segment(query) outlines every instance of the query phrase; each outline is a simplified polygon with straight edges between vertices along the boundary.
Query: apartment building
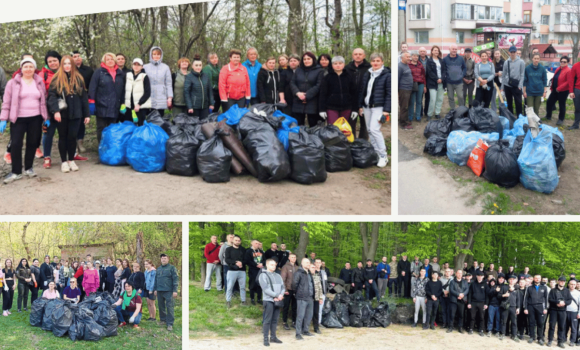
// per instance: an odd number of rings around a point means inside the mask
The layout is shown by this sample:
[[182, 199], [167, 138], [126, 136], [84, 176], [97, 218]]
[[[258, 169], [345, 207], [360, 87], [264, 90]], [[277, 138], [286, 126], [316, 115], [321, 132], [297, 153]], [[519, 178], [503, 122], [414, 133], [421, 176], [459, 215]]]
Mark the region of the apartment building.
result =
[[522, 47], [526, 36], [530, 36], [530, 44], [544, 52], [551, 44], [550, 50], [558, 53], [541, 60], [556, 60], [563, 55], [570, 55], [572, 51], [572, 41], [568, 34], [577, 26], [569, 24], [578, 22], [567, 3], [574, 0], [513, 0], [509, 1], [499, 0], [406, 0], [406, 16], [405, 38], [410, 50], [416, 50], [422, 46], [429, 48], [433, 45], [438, 45], [444, 54], [448, 53], [450, 44], [456, 43], [462, 53], [464, 48], [471, 47], [478, 51], [484, 48], [501, 48], [506, 49], [510, 46]]

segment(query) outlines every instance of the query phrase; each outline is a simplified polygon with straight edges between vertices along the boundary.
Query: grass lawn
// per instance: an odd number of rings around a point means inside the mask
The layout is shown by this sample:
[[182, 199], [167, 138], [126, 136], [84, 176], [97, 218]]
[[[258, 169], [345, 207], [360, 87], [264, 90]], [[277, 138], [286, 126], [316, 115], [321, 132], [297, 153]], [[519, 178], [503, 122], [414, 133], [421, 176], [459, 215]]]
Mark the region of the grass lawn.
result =
[[[17, 292], [15, 292], [13, 306], [11, 310], [12, 314], [7, 317], [0, 316], [0, 348], [25, 350], [32, 349], [81, 349], [85, 350], [92, 349], [104, 350], [117, 349], [137, 349], [141, 350], [149, 348], [158, 349], [182, 349], [182, 317], [181, 298], [178, 297], [176, 302], [174, 330], [170, 332], [166, 331], [166, 326], [155, 322], [145, 321], [149, 316], [146, 304], [144, 302], [143, 315], [139, 331], [126, 326], [116, 337], [104, 338], [98, 342], [79, 341], [75, 342], [71, 341], [67, 333], [63, 338], [55, 337], [52, 332], [44, 331], [38, 327], [32, 327], [29, 322], [30, 310], [30, 304], [27, 312], [17, 313]], [[160, 317], [157, 312], [157, 320]]]

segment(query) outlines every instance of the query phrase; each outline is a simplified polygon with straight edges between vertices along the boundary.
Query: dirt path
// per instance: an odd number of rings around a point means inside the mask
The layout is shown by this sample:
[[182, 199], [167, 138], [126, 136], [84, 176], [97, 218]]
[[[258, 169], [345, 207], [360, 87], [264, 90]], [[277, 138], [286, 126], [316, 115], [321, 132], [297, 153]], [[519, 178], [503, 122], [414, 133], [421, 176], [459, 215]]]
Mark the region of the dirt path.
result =
[[[368, 349], [437, 350], [478, 350], [501, 349], [522, 350], [531, 348], [529, 343], [525, 342], [516, 343], [509, 339], [500, 340], [496, 337], [481, 337], [476, 334], [472, 335], [462, 334], [455, 332], [448, 334], [443, 329], [427, 330], [413, 329], [408, 326], [392, 325], [386, 328], [368, 328], [322, 329], [323, 334], [309, 337], [302, 341], [296, 341], [293, 331], [285, 331], [279, 326], [278, 336], [284, 344], [270, 344], [272, 349], [310, 350], [315, 349], [337, 349], [351, 350], [356, 349], [364, 350]], [[193, 350], [215, 350], [238, 349], [236, 350], [262, 348], [262, 333], [249, 336], [245, 335], [234, 338], [221, 338], [217, 336], [211, 338], [189, 339], [189, 348]]]
[[[434, 157], [422, 152], [426, 141], [423, 135], [424, 128], [428, 124], [424, 121], [419, 122], [413, 121], [413, 130], [399, 130], [399, 142], [413, 154], [417, 155], [419, 160], [410, 162], [400, 161], [399, 168], [399, 186], [411, 187], [413, 183], [418, 193], [407, 196], [399, 189], [399, 213], [410, 214], [431, 214], [434, 208], [449, 206], [446, 202], [456, 193], [467, 193], [456, 205], [471, 210], [479, 209], [477, 214], [506, 214], [527, 215], [531, 214], [552, 215], [578, 215], [580, 211], [580, 194], [577, 190], [580, 180], [580, 132], [561, 129], [565, 139], [566, 158], [559, 169], [560, 182], [555, 191], [549, 195], [527, 190], [520, 184], [511, 189], [504, 189], [490, 183], [483, 178], [476, 177], [470, 168], [457, 166], [446, 157]], [[428, 194], [441, 192], [441, 187], [446, 189], [450, 187], [450, 191], [445, 195], [433, 198], [429, 203], [425, 203], [424, 196], [435, 197]], [[567, 118], [564, 123], [566, 127], [571, 126], [573, 119], [573, 109], [569, 106], [567, 110]], [[444, 116], [449, 110], [447, 96], [445, 96], [441, 115]], [[557, 111], [551, 121], [542, 121], [556, 127]], [[541, 117], [545, 116], [545, 103], [543, 103], [540, 112]], [[463, 214], [463, 209], [459, 211], [445, 214]], [[423, 175], [428, 180], [420, 182]], [[454, 180], [450, 184], [449, 177]]]
[[[88, 154], [89, 162], [78, 162], [80, 172], [64, 174], [60, 171], [60, 162], [56, 142], [53, 148], [53, 166], [51, 170], [42, 169], [42, 160], [35, 160], [34, 168], [40, 177], [33, 179], [25, 178], [9, 185], [0, 184], [0, 212], [4, 215], [208, 215], [341, 215], [391, 215], [391, 164], [385, 168], [353, 169], [349, 172], [329, 173], [326, 183], [304, 186], [288, 180], [264, 185], [251, 176], [232, 177], [230, 183], [214, 184], [206, 183], [198, 176], [192, 178], [175, 176], [165, 173], [147, 174], [135, 172], [130, 166], [114, 167], [97, 164], [96, 142], [90, 141], [87, 146], [92, 152]], [[8, 139], [7, 135], [1, 135], [0, 140], [0, 149], [3, 156]], [[8, 173], [11, 168], [0, 159], [0, 174]], [[390, 140], [390, 125], [383, 128], [384, 137]], [[94, 127], [90, 130], [94, 134]]]

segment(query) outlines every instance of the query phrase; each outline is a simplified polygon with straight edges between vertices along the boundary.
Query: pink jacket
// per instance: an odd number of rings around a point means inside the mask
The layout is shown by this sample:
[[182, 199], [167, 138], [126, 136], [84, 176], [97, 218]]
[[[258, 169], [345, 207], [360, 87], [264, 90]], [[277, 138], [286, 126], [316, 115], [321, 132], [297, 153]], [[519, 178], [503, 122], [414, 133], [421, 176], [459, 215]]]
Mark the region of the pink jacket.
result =
[[[9, 81], [6, 86], [2, 105], [2, 109], [0, 113], [0, 121], [5, 121], [7, 120], [13, 123], [17, 121], [20, 107], [20, 101], [19, 97], [22, 84], [22, 75], [18, 74], [15, 78]], [[38, 89], [41, 93], [41, 98], [40, 104], [41, 115], [45, 121], [48, 117], [46, 101], [46, 92], [44, 83], [41, 77], [36, 74], [34, 74], [33, 78]]]
[[85, 269], [83, 278], [82, 285], [87, 295], [97, 290], [99, 286], [99, 271], [95, 269], [93, 270], [86, 270]]

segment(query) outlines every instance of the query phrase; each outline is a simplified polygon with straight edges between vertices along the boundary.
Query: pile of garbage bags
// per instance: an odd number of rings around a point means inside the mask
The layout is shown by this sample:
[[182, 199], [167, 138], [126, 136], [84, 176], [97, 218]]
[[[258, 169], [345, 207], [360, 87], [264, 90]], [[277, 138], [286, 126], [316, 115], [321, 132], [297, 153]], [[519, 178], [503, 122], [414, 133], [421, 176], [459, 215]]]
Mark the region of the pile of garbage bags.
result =
[[56, 337], [62, 337], [68, 334], [71, 340], [98, 341], [105, 337], [117, 336], [118, 319], [113, 305], [116, 301], [108, 292], [100, 293], [101, 292], [92, 294], [81, 302], [76, 304], [69, 300], [55, 299], [48, 299], [44, 298], [36, 300], [32, 303], [30, 317], [30, 324], [35, 327], [39, 327], [46, 331], [51, 331]]
[[519, 183], [528, 189], [549, 194], [555, 190], [559, 182], [558, 169], [564, 161], [566, 154], [563, 134], [558, 128], [537, 123], [539, 119], [530, 108], [526, 116], [520, 115], [517, 119], [503, 106], [499, 109], [508, 116], [499, 116], [493, 110], [475, 106], [471, 108], [461, 107], [452, 110], [443, 118], [430, 121], [423, 132], [427, 140], [423, 151], [434, 156], [446, 156], [457, 165], [470, 167], [477, 176], [483, 176], [486, 180], [506, 188], [514, 187]]
[[385, 328], [391, 324], [391, 321], [388, 304], [382, 301], [376, 308], [373, 308], [371, 302], [365, 301], [361, 291], [357, 291], [352, 296], [345, 292], [337, 293], [332, 301], [326, 298], [323, 308], [321, 324], [327, 328], [335, 328], [354, 327], [358, 328], [367, 327], [380, 327]]

